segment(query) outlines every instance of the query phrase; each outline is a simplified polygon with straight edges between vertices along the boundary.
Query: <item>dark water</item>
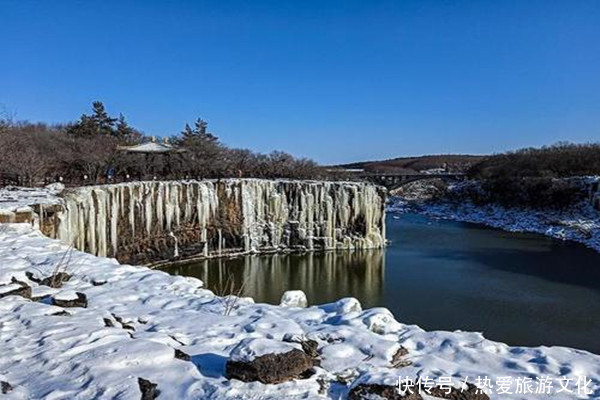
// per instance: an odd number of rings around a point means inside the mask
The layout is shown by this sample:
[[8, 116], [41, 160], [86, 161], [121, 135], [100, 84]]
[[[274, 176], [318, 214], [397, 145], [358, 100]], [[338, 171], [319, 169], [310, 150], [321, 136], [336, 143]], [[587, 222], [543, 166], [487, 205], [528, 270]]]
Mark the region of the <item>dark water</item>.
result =
[[389, 308], [401, 322], [417, 324], [428, 330], [456, 330], [482, 331], [488, 338], [516, 345], [561, 345], [588, 350], [600, 354], [600, 254], [577, 244], [558, 241], [536, 235], [508, 233], [471, 224], [443, 221], [434, 221], [418, 215], [407, 214], [398, 219], [388, 215], [387, 235], [392, 242], [385, 251], [373, 251], [294, 255], [253, 256], [227, 260], [212, 260], [164, 269], [173, 274], [194, 276], [203, 280], [210, 289], [221, 291], [228, 278], [234, 280], [237, 288], [244, 282], [244, 295], [251, 296], [258, 302], [278, 303], [284, 290], [303, 289], [311, 304], [329, 302], [348, 296], [358, 297], [364, 307], [381, 306]]

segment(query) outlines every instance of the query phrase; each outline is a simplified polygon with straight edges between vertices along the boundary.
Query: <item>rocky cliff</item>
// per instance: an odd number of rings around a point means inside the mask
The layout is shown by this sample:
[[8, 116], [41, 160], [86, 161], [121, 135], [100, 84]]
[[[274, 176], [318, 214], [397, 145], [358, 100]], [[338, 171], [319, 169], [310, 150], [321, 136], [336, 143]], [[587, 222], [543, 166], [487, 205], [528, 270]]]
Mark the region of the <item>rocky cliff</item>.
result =
[[77, 248], [96, 255], [114, 257], [123, 262], [138, 263], [195, 256], [215, 256], [236, 253], [269, 252], [295, 250], [323, 250], [380, 248], [385, 245], [385, 225], [384, 220], [385, 190], [371, 184], [352, 182], [278, 181], [247, 179], [238, 180], [198, 181], [140, 182], [78, 188], [65, 192], [63, 205], [38, 209], [41, 230], [45, 233]]

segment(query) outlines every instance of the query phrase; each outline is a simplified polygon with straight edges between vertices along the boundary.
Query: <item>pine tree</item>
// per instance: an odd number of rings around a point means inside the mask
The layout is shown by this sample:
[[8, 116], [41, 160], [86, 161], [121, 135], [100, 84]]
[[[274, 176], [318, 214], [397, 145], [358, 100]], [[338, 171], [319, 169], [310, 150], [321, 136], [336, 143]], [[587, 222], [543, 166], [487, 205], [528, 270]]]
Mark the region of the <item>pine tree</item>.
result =
[[195, 123], [195, 127], [194, 131], [197, 135], [201, 136], [206, 135], [206, 132], [208, 123], [200, 118], [198, 118]]
[[102, 102], [96, 101], [92, 103], [93, 114], [89, 115], [83, 114], [78, 122], [70, 126], [67, 130], [70, 134], [82, 137], [105, 136], [114, 136], [116, 133], [115, 126], [116, 118], [112, 118], [108, 115]]
[[195, 133], [187, 123], [186, 122], [184, 129], [181, 133], [182, 136], [184, 140], [187, 139], [193, 138], [195, 134]]
[[132, 127], [128, 125], [123, 114], [119, 114], [119, 117], [117, 121], [116, 126], [115, 135], [120, 139], [125, 139], [123, 140], [129, 139], [132, 137], [135, 131]]
[[114, 135], [115, 133], [114, 126], [117, 119], [109, 117], [102, 102], [98, 101], [92, 102], [93, 114], [92, 118], [96, 124], [99, 134], [104, 135]]

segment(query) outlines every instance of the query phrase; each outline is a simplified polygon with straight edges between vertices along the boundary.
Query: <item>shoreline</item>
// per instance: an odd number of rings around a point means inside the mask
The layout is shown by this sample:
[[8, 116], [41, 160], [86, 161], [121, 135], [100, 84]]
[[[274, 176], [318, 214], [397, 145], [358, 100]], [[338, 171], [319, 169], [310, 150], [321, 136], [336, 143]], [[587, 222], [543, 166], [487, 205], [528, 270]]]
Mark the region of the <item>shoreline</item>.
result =
[[[402, 324], [384, 307], [363, 310], [357, 299], [347, 298], [335, 302], [303, 308], [255, 303], [251, 298], [238, 298], [231, 309], [228, 297], [220, 297], [205, 288], [199, 279], [172, 275], [140, 266], [123, 265], [114, 260], [80, 252], [45, 236], [27, 224], [1, 224], [0, 229], [0, 288], [9, 290], [15, 279], [32, 287], [32, 299], [14, 295], [0, 298], [0, 351], [7, 356], [0, 360], [0, 380], [9, 382], [14, 389], [12, 398], [36, 398], [59, 394], [74, 399], [119, 396], [139, 400], [138, 377], [155, 382], [165, 398], [249, 399], [259, 397], [266, 399], [295, 398], [345, 398], [356, 386], [392, 382], [402, 376], [452, 377], [453, 381], [476, 383], [476, 377], [484, 375], [494, 381], [503, 375], [520, 378], [547, 376], [556, 381], [565, 377], [575, 382], [584, 374], [591, 381], [590, 388], [595, 395], [600, 394], [600, 356], [587, 351], [558, 346], [521, 347], [488, 340], [479, 332], [425, 331], [417, 326]], [[311, 377], [273, 385], [230, 380], [225, 376], [224, 365], [241, 341], [258, 339], [277, 344], [294, 335], [317, 341], [320, 362]], [[69, 253], [67, 272], [73, 276], [60, 288], [52, 288], [36, 283], [36, 279], [50, 276], [64, 258]], [[86, 308], [51, 305], [50, 297], [72, 302], [76, 293], [86, 294]], [[177, 350], [190, 356], [188, 361], [175, 357]], [[572, 399], [571, 395], [559, 393], [553, 399]], [[537, 399], [533, 393], [518, 398]]]
[[387, 212], [398, 214], [412, 212], [432, 218], [461, 222], [473, 223], [510, 232], [521, 233], [534, 233], [561, 240], [580, 243], [595, 251], [600, 253], [600, 212], [594, 210], [590, 204], [583, 202], [569, 210], [562, 211], [507, 208], [497, 205], [478, 206], [470, 202], [459, 203], [447, 201], [406, 201], [398, 196], [390, 197], [390, 203], [387, 208]]

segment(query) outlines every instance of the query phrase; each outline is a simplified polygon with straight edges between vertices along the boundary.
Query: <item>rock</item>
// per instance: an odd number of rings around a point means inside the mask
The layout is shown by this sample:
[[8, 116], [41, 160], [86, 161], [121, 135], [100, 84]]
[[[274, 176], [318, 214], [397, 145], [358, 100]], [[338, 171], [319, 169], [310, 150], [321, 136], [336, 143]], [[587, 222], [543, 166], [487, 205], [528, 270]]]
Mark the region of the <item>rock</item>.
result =
[[53, 288], [61, 288], [63, 283], [71, 279], [71, 275], [65, 272], [58, 272], [48, 277], [41, 279], [37, 278], [32, 272], [28, 271], [25, 273], [28, 279], [40, 285], [47, 286]]
[[297, 334], [285, 333], [282, 339], [285, 342], [292, 343], [296, 343], [301, 345], [303, 351], [311, 357], [315, 358], [319, 356], [318, 349], [318, 342], [312, 339], [308, 339], [305, 335], [301, 334]]
[[2, 394], [6, 394], [12, 391], [13, 390], [13, 386], [8, 382], [4, 381], [0, 381], [0, 391]]
[[362, 307], [360, 303], [357, 299], [352, 297], [343, 298], [333, 303], [324, 304], [319, 306], [323, 310], [328, 313], [345, 314], [362, 311]]
[[355, 368], [347, 368], [335, 374], [336, 380], [341, 383], [345, 385], [348, 385], [358, 378], [359, 374], [360, 375], [359, 371]]
[[303, 351], [289, 344], [267, 339], [245, 339], [233, 349], [230, 358], [226, 364], [226, 376], [230, 379], [237, 379], [246, 382], [258, 381], [268, 384], [281, 383], [311, 374], [314, 363], [313, 359]]
[[19, 281], [12, 277], [12, 283], [7, 285], [0, 286], [0, 298], [13, 295], [21, 296], [28, 299], [32, 298], [32, 290], [30, 286], [23, 282]]
[[191, 359], [191, 357], [186, 353], [178, 349], [174, 349], [174, 356], [177, 360], [178, 359], [185, 361], [190, 361]]
[[363, 323], [367, 326], [368, 329], [375, 333], [380, 334], [385, 334], [398, 331], [400, 327], [399, 323], [395, 319], [391, 312], [387, 309], [382, 307], [377, 307], [369, 310], [364, 313]]
[[439, 387], [430, 388], [428, 393], [424, 387], [411, 386], [404, 394], [400, 393], [397, 386], [381, 384], [362, 383], [354, 387], [350, 392], [348, 398], [350, 400], [366, 400], [378, 396], [383, 399], [394, 400], [419, 400], [423, 399], [423, 395], [429, 396], [433, 398], [439, 398], [453, 400], [489, 400], [489, 396], [485, 393], [481, 393], [479, 389], [474, 385], [467, 383], [467, 390], [462, 390], [458, 388], [451, 387], [449, 391], [445, 388]]
[[85, 294], [80, 292], [75, 292], [76, 298], [62, 298], [52, 297], [52, 304], [57, 306], [64, 307], [78, 307], [87, 308], [88, 303], [87, 298]]
[[486, 394], [481, 392], [481, 390], [474, 385], [467, 382], [467, 390], [462, 390], [457, 388], [451, 387], [449, 394], [447, 390], [440, 387], [435, 387], [430, 390], [430, 395], [434, 397], [453, 400], [489, 400], [489, 396]]
[[295, 307], [306, 308], [308, 304], [306, 296], [304, 292], [300, 290], [292, 290], [284, 292], [280, 302], [280, 306], [287, 307]]
[[52, 288], [61, 288], [63, 283], [70, 280], [71, 279], [71, 275], [65, 272], [57, 272], [57, 273], [49, 277], [45, 278], [40, 281], [39, 282], [40, 285], [48, 286]]
[[307, 340], [301, 342], [302, 350], [310, 357], [314, 359], [318, 358], [319, 357], [318, 348], [318, 342], [311, 340], [307, 339]]
[[114, 323], [108, 318], [103, 318], [103, 321], [106, 327], [114, 327]]
[[408, 360], [403, 360], [402, 358], [408, 354], [408, 350], [402, 346], [401, 345], [393, 356], [391, 362], [392, 367], [395, 368], [400, 368], [408, 366], [412, 364], [412, 362]]
[[17, 223], [32, 223], [34, 219], [34, 215], [33, 210], [17, 210], [14, 214], [14, 222]]
[[121, 324], [122, 328], [127, 330], [134, 331], [135, 331], [135, 327], [132, 325], [127, 323], [123, 323], [123, 321]]
[[138, 383], [141, 393], [141, 400], [153, 400], [157, 398], [160, 392], [157, 390], [157, 384], [150, 381], [142, 378], [138, 378]]
[[365, 400], [376, 399], [399, 400], [423, 400], [423, 397], [416, 392], [401, 394], [399, 391], [397, 386], [378, 384], [359, 384], [351, 390], [348, 396], [348, 400]]
[[108, 282], [105, 280], [98, 280], [92, 279], [91, 283], [92, 283], [93, 286], [100, 286], [105, 284]]

